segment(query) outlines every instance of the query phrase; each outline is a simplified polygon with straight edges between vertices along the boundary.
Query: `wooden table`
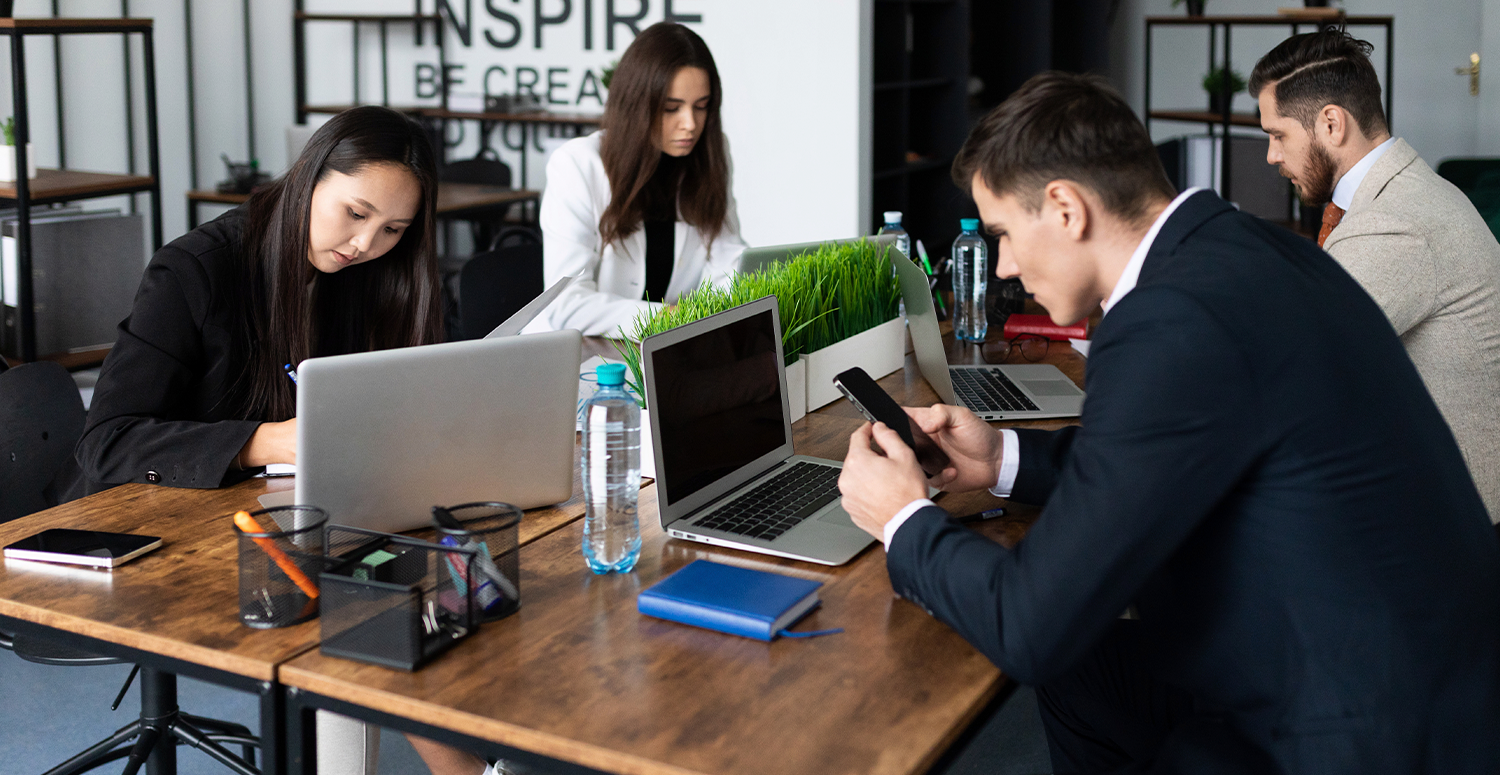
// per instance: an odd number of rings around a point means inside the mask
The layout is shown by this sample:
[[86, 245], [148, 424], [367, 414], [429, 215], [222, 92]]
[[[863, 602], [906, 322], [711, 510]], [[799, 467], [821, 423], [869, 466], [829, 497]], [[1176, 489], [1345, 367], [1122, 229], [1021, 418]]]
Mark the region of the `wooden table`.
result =
[[[308, 652], [281, 666], [278, 676], [287, 689], [291, 773], [311, 772], [304, 764], [316, 761], [311, 708], [325, 708], [519, 762], [543, 764], [551, 771], [602, 771], [622, 773], [918, 773], [929, 768], [1004, 687], [1000, 672], [954, 632], [891, 592], [882, 549], [876, 545], [843, 567], [829, 568], [671, 539], [660, 530], [653, 486], [641, 493], [642, 554], [635, 573], [593, 577], [580, 557], [582, 521], [572, 522], [521, 550], [522, 610], [491, 625], [416, 673], [406, 673]], [[804, 641], [782, 639], [769, 644], [644, 617], [634, 609], [637, 592], [698, 557], [823, 581], [822, 606], [801, 627], [843, 627], [843, 634]], [[863, 419], [842, 399], [794, 425], [794, 445], [799, 453], [842, 459], [850, 434]], [[902, 403], [927, 405], [937, 400], [908, 355], [906, 369], [879, 381]], [[1014, 505], [1011, 514], [978, 530], [1013, 545], [1038, 512]], [[943, 496], [939, 503], [960, 515], [995, 504], [995, 498], [982, 493]], [[1082, 384], [1083, 359], [1064, 343], [1055, 343], [1048, 359]], [[956, 346], [949, 358], [955, 362], [980, 361], [978, 348]], [[1066, 420], [1033, 424], [1057, 428]]]
[[[521, 202], [538, 201], [542, 192], [481, 184], [439, 182], [436, 212], [439, 217], [456, 217], [487, 208]], [[247, 201], [250, 195], [245, 193], [224, 193], [212, 190], [193, 190], [187, 192], [189, 230], [199, 225], [199, 207], [204, 204], [216, 204], [237, 206]]]
[[[257, 495], [294, 486], [291, 479], [253, 479], [222, 490], [191, 490], [132, 483], [0, 525], [0, 546], [45, 529], [71, 527], [162, 536], [163, 547], [111, 572], [12, 560], [0, 561], [0, 630], [33, 633], [56, 642], [123, 659], [170, 676], [186, 675], [259, 696], [261, 734], [266, 772], [284, 772], [284, 690], [276, 681], [278, 665], [319, 645], [319, 624], [316, 620], [281, 629], [257, 630], [241, 625], [238, 618], [237, 546], [228, 515], [239, 509], [258, 509]], [[583, 513], [581, 490], [575, 478], [574, 497], [564, 504], [528, 511], [521, 524], [521, 543], [537, 540], [578, 519]], [[160, 745], [152, 756], [173, 759]], [[170, 766], [152, 772], [172, 772]]]

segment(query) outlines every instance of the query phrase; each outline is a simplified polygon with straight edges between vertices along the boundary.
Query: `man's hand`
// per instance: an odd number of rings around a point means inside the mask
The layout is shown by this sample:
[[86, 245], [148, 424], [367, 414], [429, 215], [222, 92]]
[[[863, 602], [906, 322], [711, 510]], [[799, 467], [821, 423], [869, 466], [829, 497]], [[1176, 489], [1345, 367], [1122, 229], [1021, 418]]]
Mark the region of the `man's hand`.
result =
[[[850, 436], [849, 448], [839, 480], [845, 510], [851, 515], [855, 524], [878, 539], [883, 540], [885, 524], [911, 502], [928, 497], [923, 474], [912, 451], [895, 431], [882, 423], [872, 425], [865, 423]], [[872, 438], [885, 453], [884, 457], [870, 448]]]
[[950, 466], [926, 482], [933, 487], [952, 492], [960, 492], [991, 488], [996, 485], [1003, 451], [1002, 435], [966, 408], [938, 404], [928, 408], [905, 408], [913, 422], [932, 438], [950, 458]]

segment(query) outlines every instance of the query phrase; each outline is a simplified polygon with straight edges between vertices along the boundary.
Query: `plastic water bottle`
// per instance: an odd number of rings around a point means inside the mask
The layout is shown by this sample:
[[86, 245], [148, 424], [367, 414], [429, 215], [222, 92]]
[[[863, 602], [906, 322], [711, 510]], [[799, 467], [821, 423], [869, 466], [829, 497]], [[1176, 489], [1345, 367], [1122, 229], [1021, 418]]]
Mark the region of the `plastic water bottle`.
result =
[[885, 211], [883, 215], [885, 224], [878, 233], [882, 235], [890, 234], [895, 236], [895, 246], [908, 260], [912, 258], [910, 239], [909, 235], [901, 226], [902, 216], [902, 211]]
[[582, 551], [588, 568], [595, 574], [631, 571], [637, 562], [641, 547], [637, 507], [640, 484], [640, 409], [624, 388], [625, 365], [621, 364], [601, 364], [596, 370], [598, 389], [585, 405], [582, 458], [582, 477], [586, 506]]
[[986, 244], [979, 232], [979, 219], [961, 219], [961, 234], [955, 239], [952, 249], [952, 279], [955, 304], [953, 327], [956, 339], [973, 342], [983, 342], [987, 336], [986, 298], [989, 271]]

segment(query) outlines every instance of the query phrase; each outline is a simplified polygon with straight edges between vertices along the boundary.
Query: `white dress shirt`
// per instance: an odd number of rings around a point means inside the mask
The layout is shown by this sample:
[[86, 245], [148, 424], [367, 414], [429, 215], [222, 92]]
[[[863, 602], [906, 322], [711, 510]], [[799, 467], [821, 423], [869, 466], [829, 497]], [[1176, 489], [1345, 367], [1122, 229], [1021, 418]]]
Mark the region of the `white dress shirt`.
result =
[[[1162, 212], [1155, 220], [1133, 252], [1111, 294], [1101, 305], [1105, 315], [1126, 295], [1136, 286], [1146, 256], [1165, 222], [1187, 198], [1198, 192], [1206, 189], [1195, 187], [1180, 193]], [[1019, 437], [1012, 429], [999, 429], [1003, 444], [1002, 457], [996, 485], [989, 490], [996, 497], [1010, 497], [1019, 469]], [[884, 527], [883, 543], [888, 547], [897, 531], [914, 513], [922, 508], [935, 505], [930, 499], [923, 498], [912, 502], [898, 512]]]
[[1367, 153], [1359, 162], [1340, 178], [1335, 187], [1331, 198], [1333, 203], [1346, 212], [1351, 207], [1354, 196], [1359, 186], [1369, 171], [1378, 160], [1394, 143], [1396, 138], [1392, 136]]

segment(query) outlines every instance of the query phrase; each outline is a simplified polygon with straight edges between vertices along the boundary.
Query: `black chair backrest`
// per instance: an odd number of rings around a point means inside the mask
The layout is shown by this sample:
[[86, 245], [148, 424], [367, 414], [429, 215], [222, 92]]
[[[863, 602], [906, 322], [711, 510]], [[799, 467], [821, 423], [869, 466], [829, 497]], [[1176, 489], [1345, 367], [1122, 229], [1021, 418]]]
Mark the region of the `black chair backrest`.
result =
[[512, 175], [510, 166], [496, 159], [480, 156], [474, 158], [447, 163], [439, 170], [439, 179], [445, 182], [479, 184], [507, 187], [511, 185]]
[[1451, 158], [1441, 161], [1436, 170], [1439, 175], [1467, 193], [1477, 188], [1481, 177], [1488, 173], [1500, 171], [1500, 158]]
[[84, 426], [85, 412], [76, 383], [62, 366], [51, 362], [36, 362], [14, 367], [0, 374], [0, 523], [56, 505], [50, 487], [71, 458]]
[[523, 244], [477, 254], [464, 265], [460, 275], [460, 310], [463, 338], [468, 339], [482, 338], [544, 290], [542, 246], [538, 244]]

